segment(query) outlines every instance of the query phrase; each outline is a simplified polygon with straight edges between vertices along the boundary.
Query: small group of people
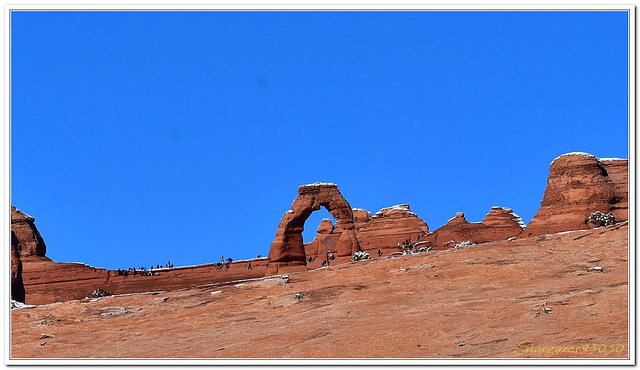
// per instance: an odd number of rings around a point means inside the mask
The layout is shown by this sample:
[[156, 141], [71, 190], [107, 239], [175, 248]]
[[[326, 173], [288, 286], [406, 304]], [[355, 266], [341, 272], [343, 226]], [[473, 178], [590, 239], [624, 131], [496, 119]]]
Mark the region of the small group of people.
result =
[[139, 275], [144, 276], [153, 276], [154, 272], [151, 270], [147, 271], [146, 269], [142, 267], [138, 269], [134, 267], [126, 270], [122, 269], [118, 269], [117, 271], [117, 275], [120, 276], [126, 276], [131, 275], [135, 276]]
[[331, 260], [335, 260], [335, 256], [333, 254], [331, 250], [328, 250], [325, 256], [325, 258], [323, 261], [322, 260], [321, 267], [329, 266]]
[[411, 237], [406, 238], [402, 245], [398, 242], [397, 248], [400, 252], [400, 250], [405, 251], [411, 251], [418, 242], [419, 244], [422, 235], [418, 235], [417, 240], [414, 242], [411, 241]]
[[[148, 270], [143, 265], [137, 268], [131, 267], [126, 270], [122, 269], [117, 269], [117, 276], [126, 276], [131, 275], [135, 276], [139, 275], [144, 276], [150, 276], [157, 275], [157, 271], [154, 271], [154, 266], [152, 265]], [[174, 267], [173, 263], [169, 260], [165, 265], [164, 263], [164, 268], [172, 268]], [[163, 265], [157, 264], [155, 268], [157, 270], [163, 268]]]
[[217, 269], [221, 269], [224, 268], [229, 269], [233, 260], [233, 259], [229, 257], [225, 261], [224, 256], [221, 256], [220, 262], [216, 263], [216, 265]]

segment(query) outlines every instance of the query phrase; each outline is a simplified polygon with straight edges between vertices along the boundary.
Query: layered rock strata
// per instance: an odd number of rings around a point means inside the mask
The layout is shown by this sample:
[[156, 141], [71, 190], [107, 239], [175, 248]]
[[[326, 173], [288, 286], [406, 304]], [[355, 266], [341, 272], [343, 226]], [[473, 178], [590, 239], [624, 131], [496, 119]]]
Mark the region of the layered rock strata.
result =
[[485, 217], [482, 222], [470, 222], [466, 220], [464, 213], [458, 212], [455, 217], [449, 220], [447, 224], [437, 229], [423, 238], [423, 244], [438, 249], [445, 249], [451, 247], [456, 244], [466, 241], [470, 241], [475, 244], [508, 239], [520, 235], [525, 227], [523, 220], [509, 208], [494, 206], [491, 210]]
[[[215, 264], [211, 264], [155, 270], [152, 276], [140, 274], [124, 276], [120, 275], [116, 271], [93, 267], [80, 263], [56, 263], [44, 255], [46, 251], [44, 241], [34, 223], [34, 218], [12, 207], [11, 280], [11, 291], [12, 299], [29, 304], [37, 305], [86, 298], [96, 289], [101, 288], [115, 294], [133, 293], [188, 288], [200, 285], [263, 277], [266, 271], [266, 258], [232, 262], [228, 269], [224, 267], [220, 268]], [[25, 252], [25, 244], [29, 250]]]
[[[362, 250], [373, 256], [377, 256], [379, 251], [384, 255], [397, 251], [397, 246], [402, 244], [407, 239], [414, 241], [427, 234], [429, 230], [428, 225], [413, 212], [407, 203], [395, 206], [383, 208], [374, 215], [364, 209], [352, 208], [355, 227], [356, 236]], [[305, 252], [307, 257], [312, 259], [307, 261], [307, 269], [313, 269], [320, 267], [328, 252], [335, 252], [340, 235], [339, 231], [335, 226], [333, 232], [328, 233], [330, 220], [324, 219], [318, 229], [318, 233], [313, 241], [305, 244]], [[345, 257], [340, 257], [332, 263], [348, 262], [349, 258]]]
[[[139, 293], [143, 292], [164, 291], [194, 287], [208, 284], [219, 283], [264, 277], [266, 272], [266, 258], [241, 261], [234, 261], [229, 268], [219, 268], [214, 264], [207, 264], [195, 266], [178, 267], [154, 270], [153, 276], [144, 275], [138, 272], [135, 276], [131, 272], [126, 276], [118, 275], [117, 271], [94, 267], [79, 263], [65, 263], [55, 262], [46, 257], [31, 256], [22, 258], [24, 262], [23, 277], [26, 294], [25, 303], [38, 305], [91, 297], [91, 293], [96, 289], [101, 288], [114, 294]], [[250, 261], [253, 268], [247, 268]]]
[[36, 227], [34, 218], [19, 210], [15, 206], [11, 205], [11, 229], [20, 243], [22, 248], [21, 253], [20, 251], [21, 256], [45, 256], [46, 252], [46, 247], [43, 239]]
[[573, 230], [594, 228], [588, 221], [589, 216], [596, 211], [614, 214], [616, 221], [628, 221], [628, 160], [622, 159], [600, 159], [590, 154], [584, 153], [568, 153], [557, 158], [550, 164], [547, 184], [540, 208], [527, 227], [521, 237], [527, 237]]
[[395, 206], [384, 208], [377, 212], [373, 216], [367, 212], [369, 217], [365, 219], [365, 215], [360, 211], [358, 227], [355, 231], [361, 244], [362, 249], [372, 255], [376, 255], [378, 248], [385, 254], [391, 251], [397, 250], [397, 246], [403, 243], [407, 238], [414, 242], [420, 237], [424, 237], [429, 231], [429, 225], [415, 214], [407, 203]]

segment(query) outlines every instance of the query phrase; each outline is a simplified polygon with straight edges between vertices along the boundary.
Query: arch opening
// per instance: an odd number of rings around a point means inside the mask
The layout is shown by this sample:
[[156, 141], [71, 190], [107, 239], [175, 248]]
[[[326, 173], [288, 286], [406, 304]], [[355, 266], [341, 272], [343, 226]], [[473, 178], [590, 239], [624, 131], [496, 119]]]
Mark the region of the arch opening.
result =
[[304, 226], [310, 215], [324, 207], [336, 221], [330, 237], [324, 239], [335, 241], [335, 251], [338, 257], [350, 256], [360, 248], [355, 232], [352, 209], [335, 184], [318, 183], [300, 186], [298, 190], [298, 196], [294, 201], [290, 210], [283, 215], [269, 253], [267, 274], [275, 274], [282, 270], [305, 270], [308, 261], [303, 239]]

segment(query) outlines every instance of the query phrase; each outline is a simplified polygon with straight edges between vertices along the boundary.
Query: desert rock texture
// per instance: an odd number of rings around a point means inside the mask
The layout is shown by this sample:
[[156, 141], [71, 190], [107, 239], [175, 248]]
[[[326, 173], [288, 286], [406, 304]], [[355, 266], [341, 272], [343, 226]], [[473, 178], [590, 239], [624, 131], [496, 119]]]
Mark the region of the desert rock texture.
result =
[[20, 242], [16, 237], [14, 232], [12, 230], [11, 234], [12, 238], [11, 243], [11, 299], [20, 302], [24, 303], [25, 299], [25, 291], [22, 274], [23, 272], [23, 266], [20, 257], [20, 252], [22, 248]]
[[470, 222], [466, 220], [464, 213], [460, 212], [445, 225], [439, 228], [425, 237], [424, 241], [435, 249], [444, 249], [447, 245], [469, 241], [475, 243], [483, 243], [491, 241], [504, 240], [520, 235], [525, 227], [525, 225], [521, 218], [510, 209], [496, 206], [487, 214], [482, 222]]
[[[46, 258], [46, 247], [32, 217], [12, 206], [11, 299], [35, 306], [11, 310], [11, 353], [13, 358], [517, 358], [531, 357], [628, 358], [628, 298], [629, 266], [628, 161], [623, 159], [601, 159], [586, 153], [569, 153], [552, 161], [541, 207], [528, 225], [510, 208], [494, 206], [481, 222], [468, 222], [461, 211], [434, 232], [406, 203], [384, 208], [374, 214], [364, 209], [352, 208], [334, 183], [317, 183], [300, 186], [290, 210], [283, 215], [267, 258], [124, 273], [75, 263], [59, 263]], [[304, 245], [301, 233], [310, 214], [324, 206], [337, 222], [325, 218], [317, 228], [316, 239]], [[369, 254], [368, 259], [350, 262], [355, 252]], [[114, 294], [106, 297], [91, 297], [97, 288]], [[594, 223], [595, 212], [608, 223]]]
[[397, 257], [385, 257], [333, 266], [306, 272], [289, 274], [289, 284], [279, 276], [204, 286], [168, 292], [155, 292], [73, 301], [12, 311], [11, 353], [14, 358], [533, 358], [628, 358], [628, 227], [626, 223], [597, 229], [473, 245], [469, 247]]
[[589, 215], [595, 211], [600, 211], [605, 213], [612, 212], [618, 222], [628, 220], [628, 159], [601, 159], [586, 153], [569, 153], [555, 159], [551, 164], [545, 192], [539, 210], [531, 221], [522, 235], [524, 237], [553, 233], [570, 230], [587, 229], [595, 227], [588, 222]]
[[11, 206], [11, 228], [21, 246], [20, 256], [45, 256], [46, 252], [46, 246], [42, 237], [34, 224], [35, 220], [32, 216], [26, 214], [18, 209], [14, 206]]
[[335, 249], [337, 255], [343, 257], [350, 256], [360, 248], [354, 229], [354, 219], [351, 207], [338, 189], [337, 184], [325, 183], [316, 183], [307, 185], [303, 185], [298, 188], [298, 196], [294, 201], [290, 210], [284, 214], [279, 225], [269, 253], [267, 270], [271, 275], [280, 272], [302, 271], [306, 270], [307, 257], [305, 253], [302, 235], [305, 222], [312, 212], [324, 206], [337, 221], [333, 231], [339, 234]]

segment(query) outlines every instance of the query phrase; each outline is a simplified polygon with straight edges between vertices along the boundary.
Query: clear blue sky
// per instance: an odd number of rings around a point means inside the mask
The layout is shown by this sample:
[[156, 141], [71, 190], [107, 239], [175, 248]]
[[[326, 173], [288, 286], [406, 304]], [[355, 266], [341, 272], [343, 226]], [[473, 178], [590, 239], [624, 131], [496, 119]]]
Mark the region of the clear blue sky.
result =
[[[351, 206], [375, 212], [384, 207], [406, 202], [434, 231], [461, 210], [470, 221], [480, 221], [493, 205], [512, 207], [528, 223], [540, 205], [551, 160], [565, 152], [584, 151], [602, 157], [628, 157], [628, 17], [626, 12], [12, 12], [11, 19], [11, 203], [35, 217], [52, 259], [110, 268], [153, 265], [171, 260], [176, 266], [216, 262], [222, 255], [238, 259], [267, 255], [281, 216], [289, 209], [299, 185], [319, 181], [336, 183]], [[321, 218], [329, 215], [324, 209], [313, 214], [306, 224], [305, 241], [312, 239]]]

